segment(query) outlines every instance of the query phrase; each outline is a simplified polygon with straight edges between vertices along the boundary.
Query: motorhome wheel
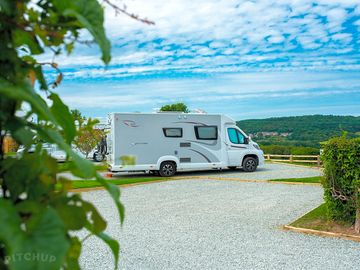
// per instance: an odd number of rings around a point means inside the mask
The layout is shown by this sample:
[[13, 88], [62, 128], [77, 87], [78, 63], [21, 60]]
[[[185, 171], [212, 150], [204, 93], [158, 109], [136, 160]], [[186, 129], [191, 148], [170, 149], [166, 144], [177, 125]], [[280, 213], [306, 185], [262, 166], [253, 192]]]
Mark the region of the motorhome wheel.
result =
[[243, 170], [247, 172], [254, 172], [256, 170], [257, 166], [257, 160], [255, 158], [251, 157], [247, 157], [243, 162]]
[[169, 177], [175, 175], [176, 171], [176, 164], [173, 162], [168, 161], [161, 163], [161, 164], [159, 172], [160, 176], [165, 177]]
[[94, 161], [99, 162], [103, 161], [104, 159], [104, 155], [100, 154], [102, 153], [96, 152], [95, 152], [93, 156]]

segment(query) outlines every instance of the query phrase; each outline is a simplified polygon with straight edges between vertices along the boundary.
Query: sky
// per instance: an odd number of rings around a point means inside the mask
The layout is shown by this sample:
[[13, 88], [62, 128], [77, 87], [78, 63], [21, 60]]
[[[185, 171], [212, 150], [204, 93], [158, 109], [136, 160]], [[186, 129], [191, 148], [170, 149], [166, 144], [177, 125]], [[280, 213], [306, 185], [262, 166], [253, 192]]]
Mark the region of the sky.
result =
[[79, 45], [71, 57], [63, 56], [56, 58], [64, 74], [64, 80], [58, 91], [67, 104], [82, 111], [85, 115], [93, 117], [105, 117], [110, 112], [151, 112], [168, 103], [183, 102], [191, 109], [200, 109], [210, 113], [224, 113], [237, 120], [245, 119], [314, 114], [360, 115], [360, 0], [255, 0], [251, 1], [215, 0], [136, 0], [120, 1], [112, 0], [115, 4], [125, 3], [129, 12], [135, 13], [154, 21], [156, 25], [146, 25], [123, 15], [118, 15], [110, 8], [105, 9], [105, 25], [107, 34], [112, 44], [112, 61], [107, 68], [100, 61], [100, 52], [97, 46]]

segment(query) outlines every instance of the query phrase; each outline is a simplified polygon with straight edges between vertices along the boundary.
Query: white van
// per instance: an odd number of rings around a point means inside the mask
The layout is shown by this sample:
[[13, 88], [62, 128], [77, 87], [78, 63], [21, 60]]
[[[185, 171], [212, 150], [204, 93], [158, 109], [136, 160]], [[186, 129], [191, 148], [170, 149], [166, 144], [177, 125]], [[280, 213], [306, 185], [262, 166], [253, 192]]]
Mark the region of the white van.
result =
[[[55, 144], [43, 143], [42, 146], [42, 148], [46, 150], [50, 156], [54, 158], [57, 162], [65, 162], [67, 156], [65, 152], [56, 145]], [[17, 155], [22, 156], [25, 150], [25, 148], [24, 147], [20, 147], [17, 152]], [[31, 145], [30, 150], [29, 148], [28, 152], [31, 153], [35, 152], [36, 145]]]
[[109, 170], [113, 172], [133, 172], [138, 171], [157, 172], [162, 176], [172, 176], [178, 171], [191, 171], [209, 169], [240, 168], [248, 172], [254, 172], [259, 165], [263, 165], [264, 161], [263, 152], [256, 143], [251, 140], [240, 128], [236, 126], [236, 122], [227, 116], [215, 114], [199, 114], [172, 112], [164, 113], [113, 113], [109, 115], [109, 119], [111, 127], [108, 137], [108, 152], [107, 161], [109, 165]]

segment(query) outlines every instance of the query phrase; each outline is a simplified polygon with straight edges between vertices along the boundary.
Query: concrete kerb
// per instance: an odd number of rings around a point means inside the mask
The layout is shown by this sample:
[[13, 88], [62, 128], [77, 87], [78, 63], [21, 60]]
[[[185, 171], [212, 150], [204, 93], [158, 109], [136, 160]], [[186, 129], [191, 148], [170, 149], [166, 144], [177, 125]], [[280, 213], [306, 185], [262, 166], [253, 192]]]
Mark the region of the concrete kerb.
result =
[[320, 236], [325, 237], [331, 237], [360, 242], [360, 236], [352, 235], [341, 233], [330, 232], [318, 230], [304, 228], [291, 226], [289, 225], [285, 225], [281, 227], [283, 228], [282, 229], [286, 231], [293, 231], [295, 232], [307, 234]]

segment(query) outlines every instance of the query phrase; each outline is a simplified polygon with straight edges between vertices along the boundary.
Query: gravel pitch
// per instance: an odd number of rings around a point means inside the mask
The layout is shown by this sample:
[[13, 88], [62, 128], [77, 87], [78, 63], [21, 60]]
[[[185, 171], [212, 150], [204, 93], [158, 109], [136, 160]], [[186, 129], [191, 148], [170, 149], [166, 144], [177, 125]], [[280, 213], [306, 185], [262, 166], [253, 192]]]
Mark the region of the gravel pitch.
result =
[[[83, 197], [94, 202], [109, 222], [107, 232], [121, 242], [121, 255], [119, 269], [290, 269], [359, 269], [360, 261], [360, 243], [331, 238], [326, 238], [279, 230], [279, 226], [290, 222], [318, 205], [322, 202], [322, 188], [314, 186], [276, 185], [261, 182], [250, 183], [231, 181], [201, 180], [180, 180], [129, 187], [122, 190], [122, 200], [126, 208], [126, 223], [120, 228], [113, 203], [105, 191], [84, 192]], [[113, 260], [110, 250], [98, 239], [91, 237], [85, 242], [81, 258], [82, 269], [113, 269]]]
[[258, 167], [256, 171], [248, 173], [241, 170], [240, 169], [236, 170], [212, 171], [193, 172], [185, 173], [181, 173], [177, 175], [184, 176], [188, 175], [191, 176], [208, 176], [226, 178], [236, 178], [246, 180], [266, 180], [275, 179], [294, 178], [298, 178], [320, 176], [322, 175], [322, 171], [318, 168], [314, 168], [301, 166], [297, 166], [285, 164], [270, 163], [266, 163], [262, 166]]

